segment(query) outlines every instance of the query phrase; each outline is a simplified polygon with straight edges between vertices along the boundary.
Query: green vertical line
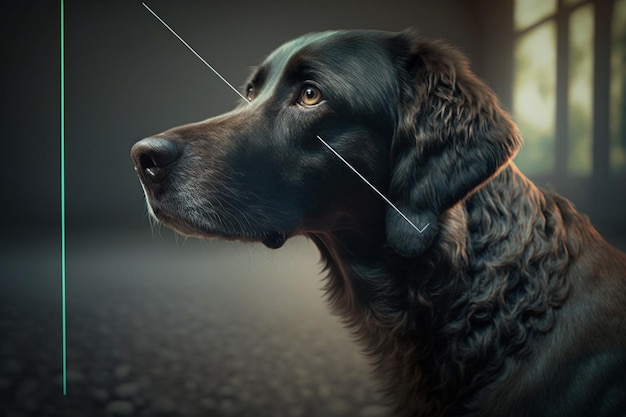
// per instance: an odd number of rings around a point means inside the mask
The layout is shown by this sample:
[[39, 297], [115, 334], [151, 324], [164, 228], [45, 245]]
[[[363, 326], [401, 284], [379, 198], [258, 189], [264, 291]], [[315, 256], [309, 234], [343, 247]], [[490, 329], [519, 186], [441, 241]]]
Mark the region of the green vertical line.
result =
[[62, 268], [62, 368], [63, 390], [63, 395], [67, 396], [67, 353], [66, 348], [67, 344], [66, 331], [66, 256], [65, 215], [65, 98], [64, 94], [65, 88], [64, 78], [65, 74], [64, 55], [64, 1], [61, 0], [60, 21], [60, 93], [61, 102], [60, 104], [61, 112], [61, 118], [60, 122], [61, 126], [61, 145], [61, 163], [60, 167], [61, 175], [61, 224]]

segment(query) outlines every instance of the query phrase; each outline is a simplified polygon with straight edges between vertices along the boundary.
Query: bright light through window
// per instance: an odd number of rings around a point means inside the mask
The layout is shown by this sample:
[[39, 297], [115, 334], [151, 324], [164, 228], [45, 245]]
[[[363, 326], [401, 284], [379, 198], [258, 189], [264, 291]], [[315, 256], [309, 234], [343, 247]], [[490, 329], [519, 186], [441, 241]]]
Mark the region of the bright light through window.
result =
[[514, 17], [515, 27], [518, 30], [524, 29], [533, 24], [555, 13], [557, 5], [557, 0], [517, 0], [515, 3]]
[[585, 4], [577, 9], [571, 14], [569, 26], [569, 71], [568, 104], [569, 121], [568, 144], [569, 150], [567, 164], [567, 173], [589, 176], [592, 171], [593, 101], [593, 32], [594, 19], [592, 4]]
[[626, 0], [617, 0], [614, 4], [612, 31], [611, 72], [611, 103], [610, 125], [611, 139], [611, 145], [610, 154], [612, 171], [616, 173], [626, 173], [626, 68]]
[[551, 173], [554, 169], [555, 161], [554, 157], [556, 89], [556, 35], [554, 22], [548, 21], [519, 38], [515, 51], [515, 65], [513, 111], [515, 119], [524, 138], [525, 145], [516, 158], [516, 162], [524, 172], [535, 174]]

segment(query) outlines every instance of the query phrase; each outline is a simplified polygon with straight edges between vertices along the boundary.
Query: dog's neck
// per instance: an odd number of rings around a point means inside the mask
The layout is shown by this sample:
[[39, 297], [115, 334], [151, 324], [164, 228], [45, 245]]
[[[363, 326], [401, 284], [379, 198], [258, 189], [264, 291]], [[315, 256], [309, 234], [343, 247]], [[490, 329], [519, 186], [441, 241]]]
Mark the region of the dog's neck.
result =
[[[327, 294], [332, 308], [353, 331], [377, 365], [377, 372], [397, 388], [399, 380], [406, 385], [407, 392], [419, 392], [424, 409], [436, 410], [448, 403], [472, 401], [472, 386], [485, 385], [501, 376], [507, 358], [516, 360], [530, 354], [528, 340], [550, 330], [554, 319], [554, 312], [566, 297], [568, 283], [563, 279], [571, 257], [578, 249], [567, 246], [564, 223], [561, 211], [567, 202], [539, 190], [510, 164], [467, 199], [441, 215], [441, 231], [429, 249], [417, 257], [396, 262], [397, 255], [392, 252], [380, 231], [372, 232], [369, 239], [348, 231], [310, 236], [320, 249], [328, 271]], [[547, 260], [540, 266], [524, 260], [524, 266], [520, 263], [525, 255]], [[417, 364], [415, 369], [392, 369], [390, 364]], [[524, 326], [507, 327], [514, 322], [524, 322]], [[511, 306], [517, 306], [518, 311], [506, 311]], [[484, 346], [488, 351], [476, 350], [476, 346]], [[479, 338], [490, 343], [475, 343]], [[398, 358], [412, 356], [411, 361]]]

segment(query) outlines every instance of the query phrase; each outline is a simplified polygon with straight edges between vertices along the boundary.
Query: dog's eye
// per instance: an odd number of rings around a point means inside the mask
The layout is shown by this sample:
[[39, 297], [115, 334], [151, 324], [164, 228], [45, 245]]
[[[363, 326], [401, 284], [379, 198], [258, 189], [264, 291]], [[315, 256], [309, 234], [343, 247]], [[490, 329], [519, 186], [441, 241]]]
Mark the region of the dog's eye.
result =
[[255, 93], [254, 87], [250, 85], [246, 89], [246, 98], [250, 101], [252, 101], [255, 97], [256, 94]]
[[301, 91], [299, 99], [299, 103], [305, 106], [313, 106], [319, 104], [323, 99], [323, 95], [317, 87], [311, 86], [307, 86]]

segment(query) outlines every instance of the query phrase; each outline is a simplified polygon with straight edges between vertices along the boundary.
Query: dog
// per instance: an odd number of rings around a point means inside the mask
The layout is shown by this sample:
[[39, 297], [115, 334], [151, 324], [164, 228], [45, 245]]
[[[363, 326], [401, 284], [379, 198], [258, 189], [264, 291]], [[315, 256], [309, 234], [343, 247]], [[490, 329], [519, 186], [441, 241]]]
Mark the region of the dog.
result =
[[[130, 151], [153, 218], [184, 235], [258, 242], [277, 249], [293, 235], [305, 235], [318, 246], [327, 273], [326, 290], [330, 307], [341, 317], [369, 357], [386, 398], [397, 416], [626, 416], [626, 255], [609, 245], [567, 199], [533, 185], [511, 161], [523, 142], [514, 122], [500, 106], [493, 92], [471, 72], [467, 59], [456, 48], [408, 30], [397, 33], [377, 31], [334, 31], [304, 35], [277, 48], [254, 72], [245, 88], [245, 100], [230, 113], [172, 129], [137, 142]], [[324, 145], [323, 140], [386, 198], [387, 202]]]

